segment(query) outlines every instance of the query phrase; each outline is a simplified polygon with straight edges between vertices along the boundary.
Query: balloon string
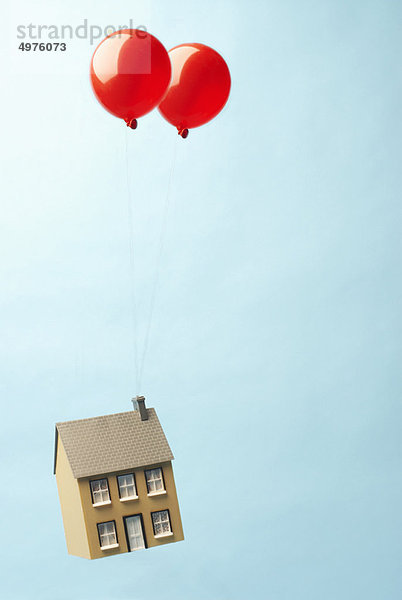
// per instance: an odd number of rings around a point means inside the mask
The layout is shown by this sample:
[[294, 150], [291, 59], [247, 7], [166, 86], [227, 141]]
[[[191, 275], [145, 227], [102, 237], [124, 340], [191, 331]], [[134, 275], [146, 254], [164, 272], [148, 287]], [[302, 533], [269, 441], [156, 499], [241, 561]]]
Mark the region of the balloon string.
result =
[[143, 350], [139, 371], [139, 384], [141, 387], [145, 361], [148, 349], [152, 323], [156, 297], [157, 289], [160, 277], [161, 265], [167, 230], [167, 226], [170, 203], [171, 191], [173, 176], [176, 160], [178, 138], [174, 138], [174, 146], [172, 154], [172, 158], [167, 187], [161, 232], [159, 242], [159, 246], [154, 278], [151, 297], [149, 317], [148, 319]]
[[135, 387], [136, 393], [138, 396], [140, 387], [139, 368], [137, 336], [138, 329], [137, 326], [137, 309], [135, 279], [135, 248], [134, 241], [135, 237], [133, 215], [133, 205], [130, 182], [129, 172], [128, 143], [128, 129], [125, 129], [125, 148], [126, 170], [127, 198], [128, 219], [129, 237], [129, 272], [131, 284], [131, 304], [132, 310], [131, 317], [132, 337], [134, 362], [135, 380]]

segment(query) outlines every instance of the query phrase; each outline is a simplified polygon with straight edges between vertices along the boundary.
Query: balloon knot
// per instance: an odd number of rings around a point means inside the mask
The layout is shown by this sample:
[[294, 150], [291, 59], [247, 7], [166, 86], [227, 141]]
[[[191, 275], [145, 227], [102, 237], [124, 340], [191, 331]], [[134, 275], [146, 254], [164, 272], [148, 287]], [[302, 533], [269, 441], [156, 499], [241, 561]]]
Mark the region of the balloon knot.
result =
[[180, 129], [178, 130], [178, 134], [184, 139], [186, 139], [187, 138], [189, 134], [189, 130], [186, 128], [182, 129]]
[[132, 129], [136, 129], [138, 124], [137, 121], [137, 119], [133, 118], [131, 120], [127, 119], [126, 120], [127, 127], [130, 127]]

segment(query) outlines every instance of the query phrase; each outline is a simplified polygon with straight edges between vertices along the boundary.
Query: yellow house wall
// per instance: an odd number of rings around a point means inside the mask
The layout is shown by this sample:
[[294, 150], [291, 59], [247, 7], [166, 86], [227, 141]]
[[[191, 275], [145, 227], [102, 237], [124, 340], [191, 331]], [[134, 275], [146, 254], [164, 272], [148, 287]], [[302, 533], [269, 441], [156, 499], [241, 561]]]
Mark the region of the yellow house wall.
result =
[[[142, 514], [147, 548], [183, 540], [184, 538], [171, 462], [156, 464], [152, 467], [162, 467], [166, 490], [166, 494], [155, 496], [148, 496], [144, 472], [145, 468], [128, 470], [105, 474], [94, 477], [78, 479], [78, 483], [88, 538], [90, 558], [94, 559], [129, 551], [124, 528], [123, 517], [133, 515]], [[119, 546], [120, 547], [108, 550], [100, 550], [97, 523], [112, 521], [116, 521], [116, 528]], [[111, 504], [97, 507], [93, 507], [89, 481], [106, 477], [108, 481], [111, 500]], [[171, 526], [174, 535], [164, 538], [154, 538], [151, 512], [169, 509]], [[116, 476], [125, 473], [134, 473], [135, 475], [138, 499], [122, 502], [120, 501]]]
[[66, 541], [69, 554], [80, 556], [86, 558], [90, 558], [90, 553], [86, 531], [84, 516], [81, 501], [81, 496], [78, 482], [74, 477], [68, 461], [66, 453], [59, 435], [58, 440], [56, 470], [56, 479], [61, 508]]

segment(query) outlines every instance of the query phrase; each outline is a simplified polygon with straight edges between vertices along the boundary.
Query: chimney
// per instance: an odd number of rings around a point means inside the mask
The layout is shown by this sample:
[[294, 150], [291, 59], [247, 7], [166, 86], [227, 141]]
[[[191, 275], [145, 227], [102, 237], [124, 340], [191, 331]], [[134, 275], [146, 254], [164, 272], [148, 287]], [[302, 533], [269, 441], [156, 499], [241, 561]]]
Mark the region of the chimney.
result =
[[137, 397], [132, 399], [134, 410], [138, 410], [140, 414], [141, 420], [144, 421], [148, 420], [148, 413], [147, 409], [145, 405], [145, 397], [143, 396], [135, 396]]

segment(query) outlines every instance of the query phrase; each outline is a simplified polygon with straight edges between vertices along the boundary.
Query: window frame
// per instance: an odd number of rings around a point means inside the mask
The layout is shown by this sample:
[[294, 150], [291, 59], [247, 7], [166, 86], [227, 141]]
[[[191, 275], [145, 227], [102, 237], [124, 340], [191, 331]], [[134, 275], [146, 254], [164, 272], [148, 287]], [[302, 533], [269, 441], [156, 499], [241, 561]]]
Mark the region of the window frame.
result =
[[[107, 477], [100, 477], [102, 478], [89, 480], [89, 484], [91, 496], [92, 504], [93, 507], [97, 507], [106, 505], [111, 504], [111, 496], [109, 482]], [[109, 499], [110, 500], [95, 503], [94, 500], [94, 493], [92, 488], [92, 484], [99, 481], [106, 481], [107, 488]]]
[[[106, 550], [113, 549], [119, 547], [119, 541], [117, 531], [116, 522], [113, 518], [112, 520], [104, 522], [100, 522], [96, 524], [97, 526], [99, 545], [101, 550]], [[117, 543], [106, 546], [102, 546], [101, 534], [100, 531], [99, 526], [109, 524], [109, 523], [113, 523], [114, 527], [114, 531], [116, 542]], [[111, 534], [107, 534], [105, 535], [109, 535]]]
[[[150, 496], [155, 496], [165, 494], [167, 493], [166, 485], [163, 470], [164, 469], [160, 466], [156, 467], [154, 467], [147, 469], [144, 470], [144, 474], [147, 490], [147, 495]], [[161, 473], [161, 479], [163, 487], [161, 490], [159, 490], [151, 492], [149, 488], [147, 476], [147, 473], [159, 469], [160, 469]]]
[[[134, 472], [129, 472], [127, 473], [122, 473], [116, 476], [117, 485], [119, 497], [119, 501], [126, 502], [131, 500], [135, 500], [139, 498], [137, 484], [135, 474]], [[134, 484], [135, 494], [134, 496], [124, 497], [124, 499], [121, 495], [120, 485], [119, 478], [123, 477], [128, 475], [132, 475]], [[137, 515], [132, 515], [135, 516]]]
[[[170, 514], [170, 510], [167, 508], [156, 511], [151, 511], [151, 519], [154, 537], [155, 538], [157, 539], [167, 537], [175, 535], [174, 534], [172, 527], [171, 519]], [[153, 516], [155, 514], [161, 513], [162, 512], [167, 512], [170, 531], [165, 533], [157, 534], [155, 532], [155, 526]]]

